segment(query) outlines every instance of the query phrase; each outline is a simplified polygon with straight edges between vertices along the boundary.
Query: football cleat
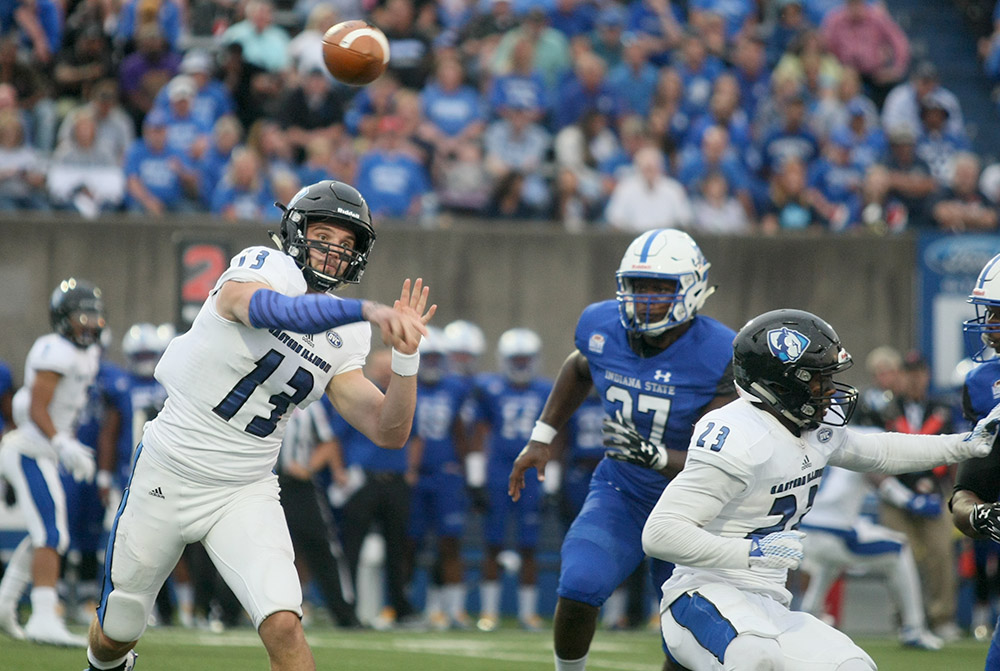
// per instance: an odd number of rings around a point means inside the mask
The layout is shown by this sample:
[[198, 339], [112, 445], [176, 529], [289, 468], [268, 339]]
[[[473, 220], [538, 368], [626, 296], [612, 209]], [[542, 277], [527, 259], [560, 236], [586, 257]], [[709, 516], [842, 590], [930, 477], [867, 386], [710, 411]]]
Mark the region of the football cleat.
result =
[[23, 629], [28, 640], [38, 643], [57, 646], [86, 648], [88, 643], [86, 637], [74, 634], [68, 631], [65, 625], [61, 620], [53, 618], [31, 617]]
[[[136, 660], [138, 656], [134, 650], [130, 650], [127, 654], [124, 662], [120, 665], [110, 671], [132, 671], [135, 666]], [[82, 671], [92, 671], [93, 667], [89, 666]]]
[[0, 609], [0, 631], [12, 638], [16, 640], [25, 640], [26, 636], [24, 631], [19, 624], [16, 610], [12, 608], [10, 609]]
[[900, 635], [900, 642], [905, 647], [933, 651], [939, 650], [943, 647], [943, 643], [942, 639], [927, 630], [922, 628], [918, 629], [909, 627], [904, 627]]
[[485, 615], [480, 617], [477, 623], [477, 628], [481, 631], [488, 632], [492, 632], [497, 630], [499, 626], [499, 619], [495, 616]]

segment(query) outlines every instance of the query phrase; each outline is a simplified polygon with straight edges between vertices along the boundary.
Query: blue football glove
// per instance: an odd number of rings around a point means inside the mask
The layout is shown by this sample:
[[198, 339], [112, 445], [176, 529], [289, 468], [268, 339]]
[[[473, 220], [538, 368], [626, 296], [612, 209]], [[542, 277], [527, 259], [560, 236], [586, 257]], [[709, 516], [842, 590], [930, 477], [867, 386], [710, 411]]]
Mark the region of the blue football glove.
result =
[[762, 537], [751, 537], [751, 545], [748, 557], [748, 564], [751, 568], [755, 567], [781, 569], [794, 569], [799, 566], [804, 556], [803, 547], [801, 540], [805, 535], [802, 531], [783, 531], [772, 533]]
[[926, 517], [936, 517], [940, 515], [942, 510], [942, 499], [940, 495], [934, 493], [930, 494], [916, 494], [906, 503], [906, 509], [910, 512], [916, 515]]
[[620, 422], [605, 417], [602, 429], [605, 447], [610, 448], [604, 453], [607, 457], [639, 465], [655, 470], [660, 470], [666, 467], [668, 463], [668, 454], [665, 446], [655, 444], [645, 439], [636, 431]]

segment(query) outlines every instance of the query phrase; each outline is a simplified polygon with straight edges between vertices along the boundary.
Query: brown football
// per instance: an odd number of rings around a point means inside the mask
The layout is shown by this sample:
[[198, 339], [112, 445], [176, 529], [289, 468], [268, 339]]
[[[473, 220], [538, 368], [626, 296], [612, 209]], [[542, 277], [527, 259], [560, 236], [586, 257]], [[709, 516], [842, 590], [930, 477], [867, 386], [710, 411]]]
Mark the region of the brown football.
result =
[[368, 84], [380, 76], [385, 70], [390, 58], [388, 40], [380, 29], [362, 20], [349, 20], [337, 24], [328, 29], [323, 38], [323, 54], [326, 67], [335, 78], [346, 84], [357, 86]]

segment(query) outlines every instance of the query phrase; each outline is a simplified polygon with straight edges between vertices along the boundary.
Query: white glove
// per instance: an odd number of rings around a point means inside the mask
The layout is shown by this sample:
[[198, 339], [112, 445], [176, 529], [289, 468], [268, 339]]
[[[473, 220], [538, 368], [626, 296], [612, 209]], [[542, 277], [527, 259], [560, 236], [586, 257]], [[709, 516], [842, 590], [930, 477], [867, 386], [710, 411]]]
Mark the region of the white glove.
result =
[[983, 418], [976, 424], [968, 436], [964, 439], [969, 445], [969, 452], [971, 457], [984, 457], [990, 454], [1000, 426], [1000, 404], [998, 404]]
[[64, 434], [58, 434], [52, 439], [52, 443], [55, 448], [63, 465], [76, 481], [89, 481], [93, 479], [96, 471], [96, 465], [94, 451], [68, 435]]
[[805, 535], [802, 531], [782, 531], [769, 534], [765, 536], [752, 538], [748, 559], [748, 564], [751, 568], [756, 567], [782, 569], [794, 569], [798, 567], [804, 556], [801, 540]]

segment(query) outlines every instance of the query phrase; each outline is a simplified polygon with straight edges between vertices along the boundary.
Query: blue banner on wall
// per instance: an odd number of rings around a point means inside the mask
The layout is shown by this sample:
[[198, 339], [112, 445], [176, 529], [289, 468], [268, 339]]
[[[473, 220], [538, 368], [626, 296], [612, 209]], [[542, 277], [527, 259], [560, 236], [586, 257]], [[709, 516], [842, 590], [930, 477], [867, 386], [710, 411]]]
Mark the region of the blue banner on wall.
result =
[[917, 317], [920, 328], [920, 341], [922, 350], [932, 366], [932, 384], [937, 389], [948, 389], [959, 385], [955, 369], [961, 361], [972, 353], [966, 351], [962, 330], [962, 322], [975, 316], [975, 310], [967, 301], [974, 283], [984, 265], [1000, 251], [1000, 236], [981, 234], [923, 234], [918, 241], [919, 302]]

